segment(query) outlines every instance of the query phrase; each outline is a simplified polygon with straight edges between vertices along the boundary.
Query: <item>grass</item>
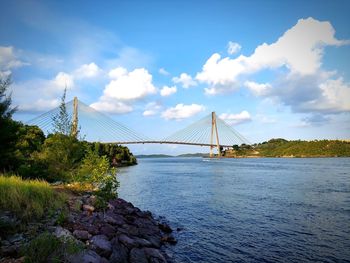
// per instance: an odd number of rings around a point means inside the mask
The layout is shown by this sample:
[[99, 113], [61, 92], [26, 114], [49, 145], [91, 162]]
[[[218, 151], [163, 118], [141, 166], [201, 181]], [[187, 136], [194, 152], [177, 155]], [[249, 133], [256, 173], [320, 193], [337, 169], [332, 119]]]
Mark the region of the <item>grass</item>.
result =
[[22, 253], [25, 257], [25, 263], [43, 263], [50, 262], [55, 263], [66, 262], [66, 258], [70, 255], [80, 252], [84, 248], [82, 244], [80, 244], [75, 241], [71, 239], [64, 239], [55, 237], [54, 235], [47, 232], [41, 234], [34, 239], [27, 245], [23, 248]]
[[10, 211], [23, 220], [30, 220], [34, 218], [40, 218], [46, 213], [62, 207], [64, 206], [65, 198], [64, 194], [56, 192], [47, 182], [40, 180], [24, 180], [17, 176], [12, 175], [0, 174], [0, 210], [5, 210]]

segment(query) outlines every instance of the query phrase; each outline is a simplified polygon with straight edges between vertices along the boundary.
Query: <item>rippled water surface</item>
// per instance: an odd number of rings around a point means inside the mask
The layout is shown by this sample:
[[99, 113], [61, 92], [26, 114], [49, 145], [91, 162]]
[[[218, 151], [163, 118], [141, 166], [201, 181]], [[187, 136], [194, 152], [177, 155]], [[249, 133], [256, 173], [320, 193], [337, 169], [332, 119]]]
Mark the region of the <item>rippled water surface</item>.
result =
[[196, 158], [156, 158], [154, 159], [140, 159], [137, 166], [120, 169], [119, 174], [120, 187], [119, 195], [142, 209], [151, 211], [157, 215], [165, 216], [174, 227], [180, 227], [184, 229], [175, 234], [179, 242], [166, 250], [173, 255], [177, 262], [346, 262], [350, 262], [350, 158], [294, 159], [223, 159], [219, 160]]

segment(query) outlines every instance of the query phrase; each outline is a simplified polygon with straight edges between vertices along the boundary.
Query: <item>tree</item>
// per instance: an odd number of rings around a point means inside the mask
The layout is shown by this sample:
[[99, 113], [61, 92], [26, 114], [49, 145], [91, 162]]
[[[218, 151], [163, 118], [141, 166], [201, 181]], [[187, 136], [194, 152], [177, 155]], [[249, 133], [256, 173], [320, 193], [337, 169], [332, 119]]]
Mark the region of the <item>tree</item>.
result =
[[71, 134], [72, 123], [67, 112], [65, 100], [66, 98], [66, 88], [65, 88], [61, 99], [61, 103], [59, 107], [59, 111], [52, 119], [54, 127], [53, 130], [54, 133], [59, 133], [67, 136]]
[[17, 109], [16, 107], [12, 108], [11, 105], [12, 101], [11, 99], [11, 95], [6, 95], [6, 93], [11, 84], [11, 77], [9, 76], [5, 78], [0, 78], [0, 146], [0, 171], [11, 170], [15, 165], [15, 156], [14, 152], [17, 139], [17, 130], [19, 125], [20, 124], [12, 120], [12, 115]]

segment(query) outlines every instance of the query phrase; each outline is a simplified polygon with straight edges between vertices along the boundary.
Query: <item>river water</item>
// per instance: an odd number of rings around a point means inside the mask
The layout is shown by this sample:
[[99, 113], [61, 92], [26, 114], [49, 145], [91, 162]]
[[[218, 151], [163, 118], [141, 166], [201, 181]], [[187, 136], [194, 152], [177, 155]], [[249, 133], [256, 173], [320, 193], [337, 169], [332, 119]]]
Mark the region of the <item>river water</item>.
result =
[[280, 158], [238, 159], [168, 158], [138, 159], [139, 165], [120, 169], [118, 177], [121, 184], [118, 195], [144, 210], [149, 210], [159, 216], [165, 216], [174, 228], [181, 227], [182, 231], [174, 231], [179, 244], [167, 248], [168, 253], [173, 255], [176, 262], [325, 262], [350, 262], [350, 158], [314, 158], [286, 159]]

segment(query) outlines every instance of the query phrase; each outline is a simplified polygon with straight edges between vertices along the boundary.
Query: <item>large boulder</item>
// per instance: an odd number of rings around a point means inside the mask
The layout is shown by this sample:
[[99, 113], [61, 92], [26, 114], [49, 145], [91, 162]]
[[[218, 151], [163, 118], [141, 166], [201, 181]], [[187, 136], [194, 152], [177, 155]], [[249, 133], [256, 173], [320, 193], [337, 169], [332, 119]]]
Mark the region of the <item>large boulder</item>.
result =
[[100, 255], [108, 258], [111, 255], [112, 251], [112, 247], [111, 243], [105, 235], [96, 235], [91, 238], [91, 247]]

